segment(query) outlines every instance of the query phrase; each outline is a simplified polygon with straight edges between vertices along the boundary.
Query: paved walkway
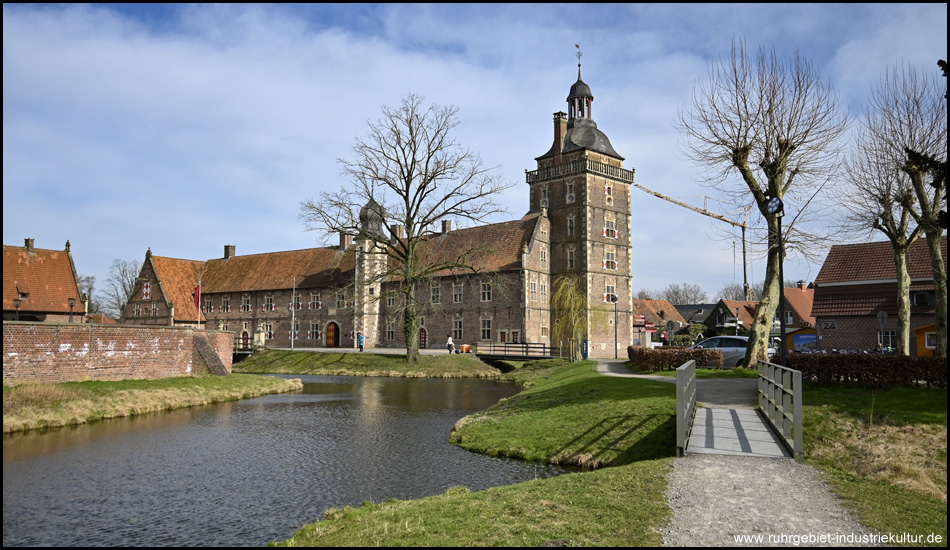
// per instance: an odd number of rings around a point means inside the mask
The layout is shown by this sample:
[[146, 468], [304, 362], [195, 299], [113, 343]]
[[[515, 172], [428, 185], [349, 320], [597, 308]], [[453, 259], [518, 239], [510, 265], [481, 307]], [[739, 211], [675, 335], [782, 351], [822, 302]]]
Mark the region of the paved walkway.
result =
[[[710, 380], [697, 380], [697, 401], [702, 408], [697, 410], [689, 440], [685, 452], [689, 454], [711, 454], [779, 458], [791, 458], [790, 454], [755, 407], [757, 388], [757, 379], [714, 379]], [[603, 360], [598, 362], [598, 373], [610, 376], [642, 378], [676, 384], [674, 377], [632, 374], [621, 360]]]

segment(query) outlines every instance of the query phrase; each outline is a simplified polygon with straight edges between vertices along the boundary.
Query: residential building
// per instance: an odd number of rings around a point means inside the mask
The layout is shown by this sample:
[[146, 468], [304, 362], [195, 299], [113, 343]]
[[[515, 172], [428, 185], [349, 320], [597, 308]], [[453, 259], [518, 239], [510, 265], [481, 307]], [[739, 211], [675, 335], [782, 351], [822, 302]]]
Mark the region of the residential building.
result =
[[23, 247], [3, 245], [3, 319], [38, 322], [81, 323], [85, 321], [85, 303], [80, 291], [77, 275], [68, 240], [64, 250], [35, 249], [33, 238], [27, 238]]

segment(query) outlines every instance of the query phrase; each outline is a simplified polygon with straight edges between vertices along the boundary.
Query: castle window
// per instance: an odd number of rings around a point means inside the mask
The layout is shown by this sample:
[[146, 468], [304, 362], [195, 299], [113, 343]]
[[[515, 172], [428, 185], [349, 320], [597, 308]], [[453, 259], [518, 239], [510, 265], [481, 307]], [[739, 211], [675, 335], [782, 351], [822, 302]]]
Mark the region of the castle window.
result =
[[605, 190], [606, 202], [607, 205], [613, 205], [613, 201], [612, 186], [607, 185], [609, 186], [605, 186]]
[[614, 284], [608, 282], [605, 286], [605, 292], [604, 296], [603, 301], [609, 303], [614, 301], [616, 297]]
[[394, 307], [396, 303], [396, 296], [393, 294], [391, 294], [387, 296], [387, 306], [392, 307]]
[[206, 298], [205, 303], [205, 308], [201, 311], [209, 313], [214, 311], [214, 307], [212, 304], [212, 299], [210, 298]]
[[229, 296], [226, 296], [222, 297], [222, 302], [221, 311], [224, 312], [230, 312], [230, 301]]
[[541, 189], [541, 204], [540, 204], [542, 208], [546, 208], [548, 205], [548, 191], [545, 187], [545, 189]]
[[569, 250], [567, 259], [568, 265], [568, 269], [574, 269], [575, 267], [575, 251], [573, 250]]
[[575, 203], [575, 197], [574, 184], [572, 183], [567, 183], [566, 203]]
[[310, 300], [308, 303], [308, 309], [322, 309], [322, 303], [319, 299], [319, 294], [315, 292], [311, 292], [310, 296]]
[[607, 269], [617, 270], [618, 266], [615, 257], [615, 251], [605, 251], [605, 258], [603, 263], [603, 267]]
[[481, 322], [481, 339], [489, 341], [491, 340], [491, 319], [482, 319]]
[[387, 324], [386, 328], [387, 340], [395, 340], [395, 323], [390, 320]]
[[152, 302], [151, 303], [151, 314], [154, 318], [158, 316], [158, 302], [154, 301]]
[[547, 284], [543, 282], [541, 283], [540, 284], [540, 290], [542, 302], [547, 300]]
[[344, 293], [340, 293], [338, 294], [337, 295], [336, 302], [336, 306], [338, 309], [342, 309], [346, 307], [346, 298]]
[[611, 219], [607, 219], [605, 222], [605, 228], [604, 226], [603, 236], [610, 238], [617, 238], [617, 233], [615, 224], [615, 220]]
[[481, 301], [485, 302], [486, 301], [491, 301], [492, 297], [492, 286], [490, 282], [481, 282]]
[[440, 287], [439, 283], [433, 283], [430, 288], [430, 302], [434, 304], [440, 304]]
[[453, 340], [461, 340], [463, 337], [463, 320], [453, 320]]
[[546, 248], [542, 247], [540, 253], [540, 259], [543, 266], [546, 266], [547, 262], [547, 253]]
[[310, 329], [307, 335], [308, 339], [320, 339], [321, 335], [319, 323], [315, 322], [310, 322]]
[[268, 323], [264, 325], [265, 339], [270, 340], [274, 340], [275, 336], [273, 329], [273, 325], [269, 323]]
[[243, 296], [242, 298], [241, 311], [247, 312], [251, 310], [250, 297], [248, 296]]
[[267, 295], [264, 299], [264, 303], [262, 307], [263, 311], [273, 311], [275, 308], [274, 303], [274, 299], [272, 295]]
[[295, 290], [292, 297], [291, 307], [294, 309], [301, 309], [301, 305], [300, 296]]
[[543, 337], [547, 337], [549, 334], [549, 330], [547, 326], [542, 326], [541, 329], [541, 336]]
[[140, 317], [141, 315], [142, 310], [141, 303], [139, 302], [135, 302], [133, 309], [133, 316], [136, 317]]
[[453, 285], [453, 303], [463, 303], [463, 287], [461, 284]]
[[574, 216], [569, 216], [567, 222], [567, 232], [568, 236], [574, 236], [575, 234], [575, 220]]
[[533, 301], [537, 301], [537, 283], [533, 281], [529, 283], [530, 291], [530, 300]]

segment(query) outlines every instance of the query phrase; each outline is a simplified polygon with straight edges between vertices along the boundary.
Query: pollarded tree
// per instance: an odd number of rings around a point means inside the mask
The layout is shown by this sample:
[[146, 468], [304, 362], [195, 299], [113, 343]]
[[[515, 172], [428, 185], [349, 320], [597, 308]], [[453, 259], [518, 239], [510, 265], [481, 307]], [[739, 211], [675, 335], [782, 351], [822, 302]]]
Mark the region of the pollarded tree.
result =
[[[807, 254], [808, 247], [820, 242], [817, 234], [806, 234], [807, 206], [832, 176], [838, 164], [839, 139], [848, 123], [834, 91], [810, 62], [798, 55], [781, 60], [774, 51], [759, 50], [754, 57], [747, 54], [744, 44], [734, 44], [730, 57], [711, 64], [707, 80], [696, 86], [691, 103], [680, 112], [678, 126], [683, 133], [684, 150], [693, 160], [706, 168], [709, 185], [727, 195], [731, 202], [754, 206], [762, 214], [759, 238], [767, 242], [767, 260], [764, 286], [751, 332], [749, 356], [755, 360], [765, 359], [781, 285], [779, 258], [788, 247]], [[792, 220], [781, 239], [778, 232], [782, 213]], [[784, 202], [784, 211], [777, 212], [768, 208], [771, 198]]]
[[382, 106], [382, 118], [368, 124], [367, 137], [355, 139], [352, 159], [339, 159], [344, 174], [350, 178], [350, 184], [339, 191], [322, 192], [318, 200], [308, 200], [301, 203], [300, 216], [308, 229], [330, 234], [345, 233], [372, 244], [374, 250], [384, 251], [390, 261], [379, 262], [378, 267], [364, 283], [370, 284], [386, 280], [400, 296], [408, 361], [418, 361], [418, 313], [431, 278], [442, 271], [477, 271], [468, 259], [492, 243], [474, 243], [478, 248], [467, 248], [434, 254], [424, 245], [427, 238], [441, 221], [458, 220], [479, 223], [505, 210], [493, 201], [510, 185], [502, 182], [494, 169], [486, 168], [478, 155], [457, 143], [453, 133], [458, 125], [457, 108], [453, 106], [423, 105], [423, 97], [409, 93], [397, 107]]
[[947, 110], [944, 93], [936, 77], [921, 72], [910, 66], [900, 66], [890, 71], [872, 92], [866, 126], [866, 140], [874, 146], [869, 155], [892, 171], [898, 171], [905, 184], [895, 199], [900, 201], [900, 207], [911, 215], [925, 237], [930, 253], [935, 292], [936, 344], [935, 355], [947, 356], [947, 293], [946, 270], [942, 253], [943, 223], [940, 213], [946, 210]]

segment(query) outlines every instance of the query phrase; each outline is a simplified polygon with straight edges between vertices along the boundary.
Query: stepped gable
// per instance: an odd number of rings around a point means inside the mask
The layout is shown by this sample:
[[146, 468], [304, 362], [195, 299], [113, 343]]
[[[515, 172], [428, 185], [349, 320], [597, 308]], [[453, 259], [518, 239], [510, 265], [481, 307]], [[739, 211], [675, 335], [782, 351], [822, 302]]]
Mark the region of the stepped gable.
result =
[[200, 321], [204, 322], [204, 315], [199, 313], [195, 307], [193, 292], [198, 285], [206, 262], [156, 256], [151, 256], [150, 258], [160, 286], [167, 301], [174, 304], [174, 320], [180, 322], [187, 322], [196, 321], [200, 314]]

